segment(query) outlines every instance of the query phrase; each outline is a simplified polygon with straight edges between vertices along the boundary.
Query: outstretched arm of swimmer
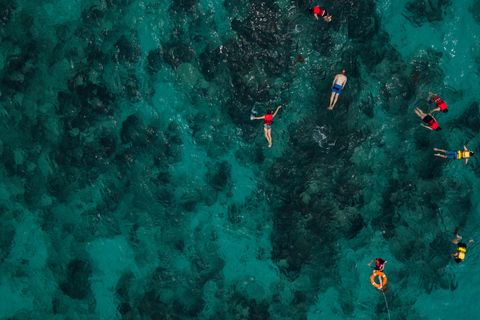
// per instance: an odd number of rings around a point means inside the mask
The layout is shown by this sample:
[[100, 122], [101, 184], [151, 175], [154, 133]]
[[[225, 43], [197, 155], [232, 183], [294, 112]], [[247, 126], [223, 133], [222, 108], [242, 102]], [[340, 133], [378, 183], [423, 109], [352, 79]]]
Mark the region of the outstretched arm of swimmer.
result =
[[469, 151], [465, 145], [464, 146], [464, 151]]
[[273, 113], [272, 119], [275, 117], [278, 111], [281, 107], [282, 106], [278, 106], [274, 114]]
[[470, 239], [467, 243], [466, 245], [467, 247], [469, 243], [474, 241], [472, 240], [474, 239]]
[[464, 165], [463, 163], [462, 166], [466, 166], [468, 163], [468, 158], [466, 158], [465, 161]]
[[251, 120], [258, 119], [264, 119], [265, 117], [266, 116], [263, 116], [259, 117], [255, 117], [251, 118]]
[[429, 92], [429, 95], [427, 100], [429, 100], [431, 96], [436, 96], [436, 94], [434, 93]]
[[368, 266], [370, 266], [372, 262], [376, 260], [377, 259], [373, 259], [369, 262], [371, 263], [368, 263]]
[[422, 122], [421, 124], [422, 126], [430, 130], [434, 130], [428, 126], [423, 124]]

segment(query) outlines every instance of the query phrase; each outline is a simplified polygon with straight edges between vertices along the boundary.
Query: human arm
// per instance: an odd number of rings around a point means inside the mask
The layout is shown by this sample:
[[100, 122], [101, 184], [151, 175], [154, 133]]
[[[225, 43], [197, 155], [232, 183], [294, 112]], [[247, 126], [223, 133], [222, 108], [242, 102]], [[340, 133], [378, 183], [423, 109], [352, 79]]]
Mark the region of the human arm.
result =
[[260, 117], [252, 117], [251, 120], [258, 119], [264, 119], [265, 117], [266, 116], [262, 116]]
[[318, 20], [318, 16], [315, 12], [314, 15], [317, 20]]
[[474, 241], [472, 240], [474, 239], [470, 239], [466, 244], [467, 247], [469, 243]]
[[278, 106], [274, 114], [273, 113], [272, 119], [275, 117], [278, 111], [281, 107], [282, 106]]
[[463, 163], [462, 166], [466, 166], [468, 163], [468, 158], [466, 158], [465, 161], [464, 165]]
[[347, 81], [347, 77], [345, 77], [345, 79], [343, 83], [342, 82], [342, 87], [345, 87]]
[[441, 107], [440, 109], [439, 107], [434, 109], [428, 114], [431, 115], [432, 115], [434, 111], [435, 112], [441, 111]]
[[436, 94], [434, 93], [429, 92], [429, 96], [428, 96], [427, 100], [429, 100], [431, 96], [436, 96]]
[[430, 130], [434, 130], [432, 128], [428, 126], [423, 124], [422, 122], [421, 124], [422, 126]]
[[465, 145], [464, 146], [464, 151], [468, 151], [467, 152], [469, 151]]
[[332, 89], [335, 84], [337, 80], [338, 76], [339, 75], [336, 75], [332, 83]]
[[370, 266], [372, 262], [376, 260], [377, 259], [373, 259], [369, 262], [371, 263], [368, 263], [368, 266]]

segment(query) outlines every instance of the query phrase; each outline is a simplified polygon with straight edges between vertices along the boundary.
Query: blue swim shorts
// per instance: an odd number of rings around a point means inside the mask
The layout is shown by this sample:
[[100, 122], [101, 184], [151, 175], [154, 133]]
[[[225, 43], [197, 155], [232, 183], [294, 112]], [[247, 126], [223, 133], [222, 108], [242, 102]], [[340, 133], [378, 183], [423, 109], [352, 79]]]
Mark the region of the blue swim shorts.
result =
[[332, 92], [339, 94], [340, 94], [343, 87], [341, 85], [335, 84], [332, 89]]
[[271, 125], [268, 125], [264, 124], [264, 128], [268, 130], [269, 129], [271, 129]]
[[457, 155], [458, 155], [457, 151], [448, 151], [447, 149], [446, 153], [447, 159], [457, 159]]

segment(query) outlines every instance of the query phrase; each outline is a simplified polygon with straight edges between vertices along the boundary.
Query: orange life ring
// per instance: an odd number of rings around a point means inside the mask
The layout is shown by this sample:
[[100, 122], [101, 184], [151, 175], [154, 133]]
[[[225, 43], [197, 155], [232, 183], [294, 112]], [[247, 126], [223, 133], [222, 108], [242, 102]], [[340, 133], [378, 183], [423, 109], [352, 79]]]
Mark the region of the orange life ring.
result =
[[375, 278], [376, 276], [380, 276], [384, 278], [383, 279], [382, 287], [387, 283], [387, 279], [386, 275], [382, 272], [378, 271], [373, 271], [373, 273], [370, 278], [372, 285], [378, 289], [380, 289], [381, 288], [380, 284], [375, 283]]

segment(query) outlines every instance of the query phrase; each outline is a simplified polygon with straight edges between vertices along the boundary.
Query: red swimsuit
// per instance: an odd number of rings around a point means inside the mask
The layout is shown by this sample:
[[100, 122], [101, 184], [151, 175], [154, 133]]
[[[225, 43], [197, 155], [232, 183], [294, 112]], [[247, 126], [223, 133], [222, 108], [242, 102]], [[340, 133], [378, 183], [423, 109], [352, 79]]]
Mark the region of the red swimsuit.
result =
[[265, 117], [264, 121], [264, 125], [271, 125], [273, 122], [273, 115], [271, 114], [266, 114]]

